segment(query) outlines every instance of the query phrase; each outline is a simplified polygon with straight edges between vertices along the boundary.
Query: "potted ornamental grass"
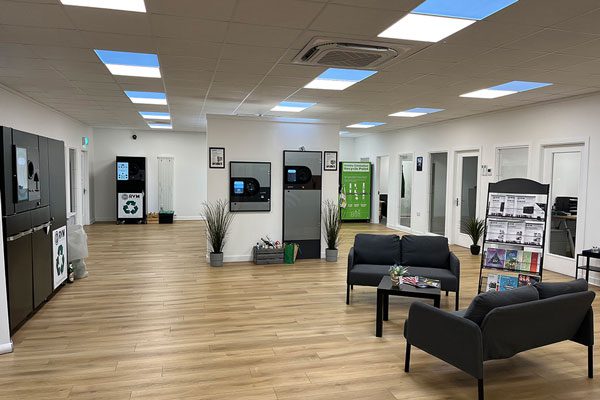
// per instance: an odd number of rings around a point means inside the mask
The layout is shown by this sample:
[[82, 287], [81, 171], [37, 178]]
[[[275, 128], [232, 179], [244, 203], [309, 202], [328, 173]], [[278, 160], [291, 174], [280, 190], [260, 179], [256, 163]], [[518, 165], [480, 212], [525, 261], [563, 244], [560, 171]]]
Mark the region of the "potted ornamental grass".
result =
[[403, 283], [403, 277], [408, 274], [408, 269], [407, 267], [396, 264], [389, 268], [389, 273], [392, 283], [396, 286], [397, 286]]
[[213, 267], [221, 267], [223, 264], [223, 251], [227, 237], [233, 218], [233, 214], [229, 212], [228, 203], [223, 200], [217, 200], [215, 203], [203, 203], [203, 215], [206, 221], [207, 229], [207, 236], [210, 249], [210, 265]]
[[464, 232], [471, 238], [473, 244], [470, 246], [471, 254], [474, 255], [479, 255], [481, 250], [481, 246], [479, 244], [480, 240], [484, 234], [485, 228], [485, 221], [481, 219], [475, 217], [471, 217], [463, 221], [462, 227]]
[[323, 225], [323, 233], [327, 245], [326, 252], [326, 261], [331, 262], [336, 262], [338, 257], [338, 250], [339, 238], [341, 227], [341, 219], [338, 204], [331, 200], [326, 200], [323, 205], [322, 215]]

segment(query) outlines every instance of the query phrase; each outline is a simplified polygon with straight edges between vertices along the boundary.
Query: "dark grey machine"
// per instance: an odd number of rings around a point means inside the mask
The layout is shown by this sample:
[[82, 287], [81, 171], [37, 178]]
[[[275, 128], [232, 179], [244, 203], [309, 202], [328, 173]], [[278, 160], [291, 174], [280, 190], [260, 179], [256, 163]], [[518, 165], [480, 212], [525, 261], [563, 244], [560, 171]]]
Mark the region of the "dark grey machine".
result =
[[307, 259], [321, 258], [321, 209], [322, 187], [322, 153], [313, 151], [284, 151], [283, 192], [283, 241], [300, 245], [298, 258]]
[[235, 212], [258, 211], [271, 211], [271, 164], [268, 162], [244, 162], [232, 161], [230, 164], [230, 211]]

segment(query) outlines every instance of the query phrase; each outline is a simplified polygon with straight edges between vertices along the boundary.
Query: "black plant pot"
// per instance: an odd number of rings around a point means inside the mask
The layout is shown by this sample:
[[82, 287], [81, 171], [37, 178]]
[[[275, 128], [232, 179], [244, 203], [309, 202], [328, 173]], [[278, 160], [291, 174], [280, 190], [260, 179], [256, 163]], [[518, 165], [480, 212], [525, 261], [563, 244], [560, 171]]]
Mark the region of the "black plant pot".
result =
[[471, 254], [474, 255], [479, 255], [481, 250], [481, 246], [477, 245], [471, 245], [470, 248]]

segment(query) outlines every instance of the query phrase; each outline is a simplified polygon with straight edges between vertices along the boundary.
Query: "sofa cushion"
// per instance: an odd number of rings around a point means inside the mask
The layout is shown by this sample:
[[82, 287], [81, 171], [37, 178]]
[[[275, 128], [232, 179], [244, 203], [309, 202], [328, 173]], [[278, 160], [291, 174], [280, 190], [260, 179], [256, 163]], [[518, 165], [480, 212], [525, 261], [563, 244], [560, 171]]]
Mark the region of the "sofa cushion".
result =
[[402, 255], [402, 265], [414, 266], [432, 268], [448, 268], [450, 251], [448, 245], [448, 239], [440, 236], [428, 236], [406, 235], [401, 239]]
[[482, 293], [475, 297], [465, 313], [464, 317], [480, 325], [483, 321], [486, 315], [495, 308], [514, 304], [518, 304], [532, 301], [539, 300], [539, 295], [537, 290], [532, 286], [525, 286], [511, 290], [496, 292], [490, 292]]
[[389, 265], [360, 264], [356, 264], [349, 272], [348, 277], [348, 284], [354, 284], [368, 286], [378, 286], [382, 279], [384, 275], [389, 275]]
[[431, 268], [408, 266], [408, 275], [424, 277], [440, 280], [441, 282], [441, 290], [457, 291], [458, 279], [450, 270], [446, 269], [435, 268]]
[[568, 282], [547, 282], [535, 283], [534, 287], [538, 290], [540, 299], [545, 299], [553, 297], [560, 295], [573, 293], [587, 291], [588, 289], [588, 282], [584, 279], [579, 279]]
[[370, 264], [390, 266], [400, 262], [400, 238], [396, 235], [384, 235], [362, 234], [357, 234], [354, 242], [355, 264]]

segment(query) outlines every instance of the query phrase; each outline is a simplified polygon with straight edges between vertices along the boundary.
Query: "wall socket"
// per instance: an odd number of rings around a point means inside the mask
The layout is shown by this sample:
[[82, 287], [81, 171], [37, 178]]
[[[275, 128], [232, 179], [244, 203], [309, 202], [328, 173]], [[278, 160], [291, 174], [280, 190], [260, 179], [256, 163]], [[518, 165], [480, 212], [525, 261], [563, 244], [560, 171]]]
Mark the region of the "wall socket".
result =
[[481, 165], [481, 175], [484, 176], [492, 176], [493, 174], [492, 168], [491, 168], [487, 165]]

